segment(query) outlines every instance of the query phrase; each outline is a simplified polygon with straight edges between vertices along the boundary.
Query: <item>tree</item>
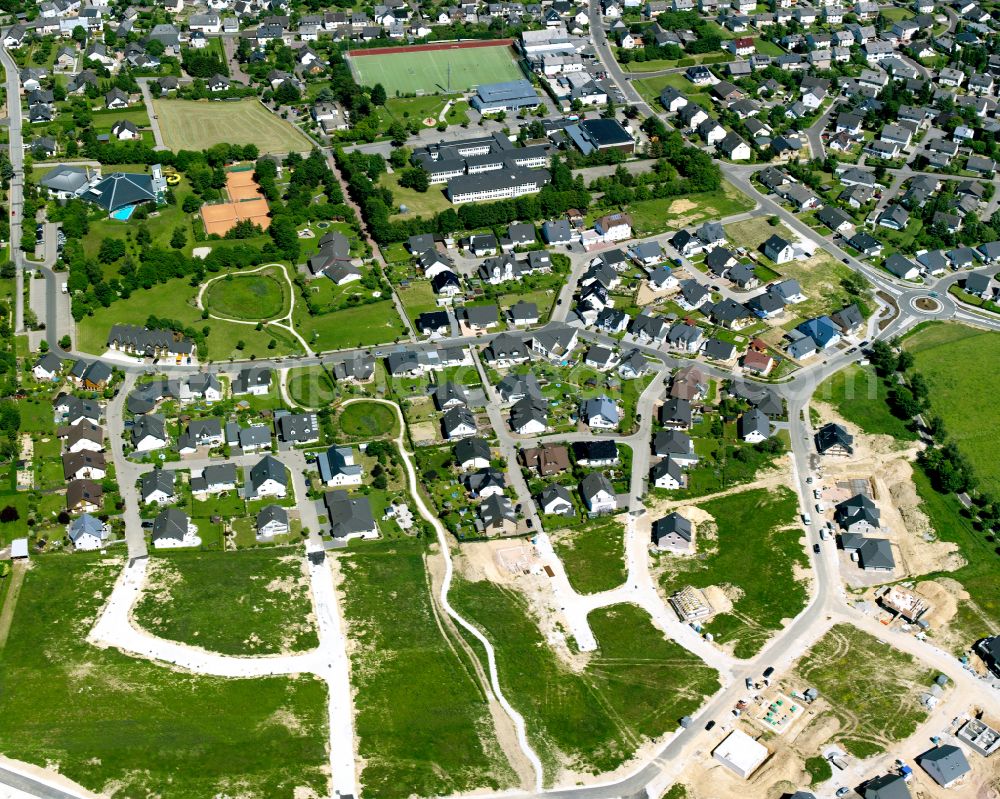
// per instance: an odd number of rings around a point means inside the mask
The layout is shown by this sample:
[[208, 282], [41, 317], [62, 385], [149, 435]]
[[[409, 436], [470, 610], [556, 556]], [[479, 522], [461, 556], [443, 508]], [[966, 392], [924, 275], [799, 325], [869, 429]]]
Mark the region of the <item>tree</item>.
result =
[[884, 376], [891, 374], [896, 368], [897, 358], [891, 346], [886, 342], [878, 339], [871, 347], [871, 351], [870, 360], [878, 374]]
[[300, 246], [295, 223], [289, 216], [281, 214], [274, 217], [268, 231], [275, 244], [282, 252], [286, 259], [294, 263], [298, 260]]
[[59, 345], [61, 349], [65, 351], [70, 349], [72, 345], [71, 338], [68, 334], [62, 336], [59, 341]]
[[376, 83], [372, 88], [370, 96], [372, 103], [378, 106], [384, 106], [387, 100], [386, 90], [381, 83]]
[[179, 226], [174, 229], [170, 242], [170, 246], [174, 249], [180, 250], [187, 244], [187, 236], [183, 227]]
[[408, 165], [411, 154], [410, 148], [402, 147], [397, 147], [391, 152], [389, 160], [394, 169], [403, 169]]
[[201, 205], [201, 201], [193, 194], [187, 194], [182, 201], [182, 210], [186, 213], [190, 214], [198, 211]]
[[19, 520], [20, 515], [16, 507], [7, 504], [0, 512], [0, 522], [9, 523]]
[[889, 389], [887, 396], [887, 400], [890, 407], [894, 414], [903, 419], [911, 419], [920, 413], [921, 407], [917, 399], [909, 388], [900, 385], [896, 385]]
[[290, 105], [296, 103], [301, 99], [301, 95], [297, 87], [291, 81], [285, 80], [278, 87], [274, 92], [273, 96], [275, 101], [282, 105]]
[[124, 241], [116, 238], [106, 237], [102, 241], [98, 254], [98, 258], [101, 263], [108, 264], [114, 263], [124, 257], [127, 251]]
[[415, 191], [423, 193], [428, 191], [430, 183], [428, 173], [421, 167], [408, 167], [401, 172], [399, 179], [399, 185], [403, 187], [415, 189]]
[[[914, 366], [915, 360], [913, 354], [903, 349], [898, 355], [896, 367], [896, 371], [904, 373]], [[918, 375], [913, 376], [917, 377]]]
[[86, 29], [82, 26], [78, 25], [73, 28], [72, 35], [72, 39], [78, 44], [82, 45], [87, 40], [87, 34]]

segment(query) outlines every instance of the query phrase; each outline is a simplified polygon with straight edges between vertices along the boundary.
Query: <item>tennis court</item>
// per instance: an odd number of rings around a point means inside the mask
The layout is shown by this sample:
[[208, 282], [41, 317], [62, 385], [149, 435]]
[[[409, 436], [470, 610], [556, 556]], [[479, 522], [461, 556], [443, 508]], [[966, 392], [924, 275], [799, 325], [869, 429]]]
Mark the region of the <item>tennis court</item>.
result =
[[240, 221], [249, 220], [266, 230], [270, 225], [269, 207], [253, 177], [253, 170], [234, 170], [226, 173], [226, 189], [230, 202], [203, 205], [201, 209], [202, 220], [208, 234], [224, 235]]
[[510, 81], [525, 77], [514, 61], [514, 53], [509, 45], [474, 46], [480, 43], [440, 45], [437, 49], [393, 48], [371, 51], [359, 50], [350, 52], [349, 62], [357, 80], [362, 85], [371, 86], [380, 82], [390, 97], [399, 94], [452, 94], [466, 92], [482, 84]]

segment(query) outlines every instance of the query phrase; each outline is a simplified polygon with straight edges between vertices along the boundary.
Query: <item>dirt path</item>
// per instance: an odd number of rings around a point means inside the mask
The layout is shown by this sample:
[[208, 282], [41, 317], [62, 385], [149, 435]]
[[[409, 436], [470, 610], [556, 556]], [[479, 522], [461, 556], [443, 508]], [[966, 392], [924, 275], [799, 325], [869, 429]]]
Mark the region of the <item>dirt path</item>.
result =
[[497, 701], [490, 687], [490, 682], [479, 658], [439, 603], [439, 596], [444, 576], [444, 563], [441, 557], [425, 557], [425, 572], [431, 592], [432, 606], [437, 624], [445, 641], [455, 650], [456, 643], [464, 651], [467, 661], [471, 664], [486, 701], [502, 752], [517, 776], [519, 788], [523, 790], [530, 789], [535, 779], [533, 766], [519, 745], [514, 724]]
[[15, 608], [27, 568], [26, 564], [19, 562], [14, 562], [12, 568], [12, 572], [10, 576], [11, 583], [9, 587], [4, 605], [0, 613], [0, 652], [4, 647], [12, 624]]
[[285, 266], [279, 263], [270, 263], [249, 270], [245, 270], [235, 273], [228, 273], [214, 277], [202, 284], [196, 297], [196, 305], [202, 311], [208, 310], [204, 302], [204, 294], [209, 285], [217, 280], [224, 279], [230, 275], [246, 275], [274, 268], [280, 269], [289, 290], [289, 304], [287, 312], [279, 317], [270, 320], [248, 321], [220, 315], [209, 312], [209, 318], [230, 323], [254, 326], [262, 322], [265, 328], [269, 326], [279, 328], [291, 334], [302, 346], [307, 356], [315, 355], [313, 351], [305, 340], [293, 327], [293, 315], [295, 308], [295, 286]]

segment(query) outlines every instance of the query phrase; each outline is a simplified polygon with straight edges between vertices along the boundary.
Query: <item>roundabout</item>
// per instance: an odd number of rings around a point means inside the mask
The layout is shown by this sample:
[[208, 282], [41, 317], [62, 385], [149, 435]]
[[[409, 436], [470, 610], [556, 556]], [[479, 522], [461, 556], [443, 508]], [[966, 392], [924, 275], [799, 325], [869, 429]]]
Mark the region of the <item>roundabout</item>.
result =
[[905, 306], [915, 315], [924, 319], [948, 319], [955, 315], [956, 309], [954, 301], [949, 297], [934, 291], [920, 290], [906, 292], [900, 299], [900, 306]]

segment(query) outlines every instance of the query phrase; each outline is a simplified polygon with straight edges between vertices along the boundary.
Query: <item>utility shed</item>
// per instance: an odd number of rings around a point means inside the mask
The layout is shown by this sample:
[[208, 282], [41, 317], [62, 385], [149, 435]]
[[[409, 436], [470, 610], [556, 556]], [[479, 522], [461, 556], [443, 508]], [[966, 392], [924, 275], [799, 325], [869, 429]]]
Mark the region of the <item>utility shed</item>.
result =
[[740, 730], [734, 730], [715, 749], [712, 754], [715, 759], [732, 770], [741, 777], [747, 779], [766, 760], [769, 755], [768, 749]]

